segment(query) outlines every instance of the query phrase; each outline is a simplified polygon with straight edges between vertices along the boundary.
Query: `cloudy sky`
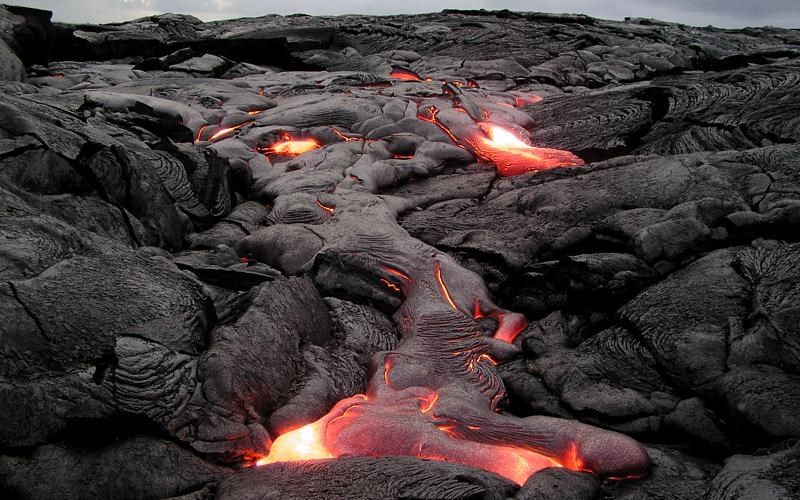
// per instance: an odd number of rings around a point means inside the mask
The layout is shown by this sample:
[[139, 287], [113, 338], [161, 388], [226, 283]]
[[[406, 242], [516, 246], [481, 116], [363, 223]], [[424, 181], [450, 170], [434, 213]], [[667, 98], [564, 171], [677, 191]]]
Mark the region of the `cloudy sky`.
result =
[[800, 0], [586, 0], [441, 0], [434, 2], [427, 0], [405, 0], [401, 2], [392, 2], [385, 0], [125, 0], [6, 0], [7, 3], [52, 10], [56, 21], [71, 22], [116, 22], [157, 13], [170, 12], [192, 14], [204, 20], [210, 20], [262, 15], [270, 13], [280, 14], [303, 13], [314, 15], [422, 13], [450, 8], [473, 9], [507, 9], [520, 11], [571, 12], [611, 19], [621, 19], [625, 17], [648, 17], [703, 26], [710, 24], [721, 27], [737, 27], [770, 25], [800, 28]]

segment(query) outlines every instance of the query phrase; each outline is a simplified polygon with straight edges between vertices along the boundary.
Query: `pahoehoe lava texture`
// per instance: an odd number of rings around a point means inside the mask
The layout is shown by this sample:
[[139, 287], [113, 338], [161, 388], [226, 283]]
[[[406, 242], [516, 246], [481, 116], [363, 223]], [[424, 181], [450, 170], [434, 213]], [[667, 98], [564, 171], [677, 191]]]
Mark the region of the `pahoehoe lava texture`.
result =
[[6, 498], [234, 498], [791, 498], [798, 493], [800, 395], [800, 31], [775, 28], [720, 30], [643, 20], [607, 21], [576, 15], [473, 11], [390, 17], [275, 16], [208, 23], [172, 13], [106, 26], [53, 24], [47, 11], [2, 5], [0, 17], [0, 495]]

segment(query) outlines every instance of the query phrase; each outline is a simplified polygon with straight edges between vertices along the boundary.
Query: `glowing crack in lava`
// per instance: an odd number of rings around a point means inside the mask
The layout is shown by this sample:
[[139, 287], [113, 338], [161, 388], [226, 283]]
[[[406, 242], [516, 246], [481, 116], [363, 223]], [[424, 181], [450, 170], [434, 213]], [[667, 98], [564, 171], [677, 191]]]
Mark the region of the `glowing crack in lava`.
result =
[[285, 156], [296, 156], [309, 151], [323, 147], [315, 138], [298, 139], [294, 139], [288, 134], [283, 134], [281, 140], [272, 144], [270, 147], [258, 149], [263, 153], [268, 155]]
[[[501, 308], [493, 303], [483, 280], [448, 256], [410, 236], [396, 222], [397, 214], [388, 202], [368, 193], [345, 190], [325, 196], [336, 209], [336, 223], [309, 226], [324, 245], [307, 249], [302, 259], [314, 260], [320, 253], [336, 260], [343, 273], [366, 277], [402, 301], [393, 318], [403, 337], [393, 350], [376, 353], [370, 362], [366, 392], [339, 401], [324, 417], [276, 437], [269, 455], [258, 461], [258, 465], [349, 456], [409, 456], [453, 462], [494, 472], [520, 484], [537, 471], [551, 466], [590, 471], [607, 479], [639, 476], [647, 472], [650, 460], [645, 450], [632, 438], [575, 421], [545, 416], [518, 418], [502, 411], [506, 393], [497, 365], [519, 354], [519, 348], [509, 342], [526, 326], [525, 316]], [[258, 261], [284, 269], [282, 259], [289, 249], [300, 251], [292, 241], [270, 238], [268, 246], [262, 246], [262, 239], [255, 233], [236, 245], [239, 254], [252, 254]], [[486, 331], [475, 319], [492, 318], [496, 321], [494, 331]]]

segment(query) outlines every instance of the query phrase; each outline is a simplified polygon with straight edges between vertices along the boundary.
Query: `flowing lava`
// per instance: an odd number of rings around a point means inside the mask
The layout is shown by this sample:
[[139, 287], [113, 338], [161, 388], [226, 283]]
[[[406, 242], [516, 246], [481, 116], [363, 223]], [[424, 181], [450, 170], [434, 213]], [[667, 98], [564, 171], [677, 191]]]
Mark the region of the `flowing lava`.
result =
[[281, 141], [272, 144], [272, 146], [265, 148], [261, 148], [258, 150], [268, 155], [287, 156], [296, 156], [309, 151], [322, 147], [320, 143], [314, 138], [298, 139], [294, 139], [288, 134], [283, 134]]
[[[372, 197], [365, 203], [358, 192], [330, 193], [336, 200], [336, 224], [314, 225], [314, 232], [324, 243], [325, 252], [336, 252], [347, 272], [372, 276], [403, 300], [393, 317], [403, 336], [394, 350], [377, 353], [371, 360], [366, 392], [339, 401], [324, 417], [280, 435], [273, 443], [269, 455], [258, 460], [257, 465], [352, 456], [406, 456], [447, 461], [488, 470], [521, 484], [542, 468], [557, 467], [590, 472], [606, 478], [639, 477], [647, 472], [650, 462], [647, 452], [632, 438], [572, 420], [543, 416], [520, 418], [502, 412], [501, 404], [506, 400], [506, 391], [496, 366], [517, 355], [520, 349], [511, 343], [528, 324], [523, 315], [503, 309], [493, 303], [481, 277], [461, 267], [453, 258], [415, 239], [397, 225], [395, 215]], [[417, 117], [439, 127], [455, 144], [474, 153], [479, 159], [495, 164], [501, 176], [584, 163], [570, 152], [530, 146], [508, 129], [487, 121], [489, 116], [465, 100], [456, 103], [455, 112], [448, 115], [458, 126], [451, 127], [441, 121], [437, 107], [428, 105]], [[283, 140], [264, 150], [273, 154], [296, 155], [321, 146], [314, 139], [296, 140], [284, 134]], [[410, 70], [393, 69], [392, 77], [417, 81], [421, 78]], [[477, 320], [487, 317], [497, 320], [495, 331], [487, 334]], [[457, 99], [460, 86], [449, 85], [450, 97]], [[365, 139], [346, 136], [334, 128], [333, 132], [345, 141]], [[318, 207], [332, 215], [335, 209], [316, 201]], [[363, 223], [367, 216], [379, 218], [375, 223]], [[239, 251], [248, 252], [248, 239]], [[358, 209], [347, 209], [347, 203], [355, 203]], [[293, 243], [270, 242], [279, 246]]]
[[313, 460], [331, 458], [335, 458], [325, 448], [322, 442], [322, 425], [317, 423], [307, 425], [283, 434], [274, 442], [271, 448], [269, 456], [263, 458], [257, 461], [257, 465], [263, 465], [271, 463], [280, 462], [304, 460]]
[[[585, 164], [581, 159], [568, 151], [555, 149], [534, 147], [524, 142], [510, 131], [498, 125], [486, 122], [476, 122], [479, 130], [472, 135], [459, 139], [453, 131], [439, 119], [439, 109], [434, 106], [428, 106], [425, 110], [427, 114], [423, 113], [416, 115], [420, 119], [433, 124], [440, 128], [454, 143], [471, 151], [479, 158], [488, 163], [494, 164], [500, 176], [512, 176], [530, 172], [545, 170], [561, 166], [575, 166]], [[462, 108], [456, 107], [456, 111], [467, 112]]]
[[[280, 435], [274, 442], [269, 455], [257, 461], [258, 465], [349, 456], [409, 456], [453, 462], [494, 472], [520, 484], [542, 468], [559, 467], [591, 472], [608, 477], [626, 477], [646, 472], [649, 462], [646, 452], [632, 438], [577, 422], [549, 417], [518, 418], [502, 413], [499, 405], [506, 393], [496, 365], [518, 352], [509, 342], [526, 324], [523, 316], [494, 306], [480, 277], [461, 268], [449, 256], [400, 241], [389, 265], [376, 263], [377, 255], [350, 260], [355, 272], [369, 271], [380, 276], [379, 281], [404, 299], [394, 317], [403, 337], [394, 350], [376, 354], [371, 363], [370, 378], [365, 393], [341, 400], [319, 420]], [[488, 338], [474, 318], [488, 316], [498, 320], [496, 335]], [[344, 210], [337, 235], [350, 235], [348, 216], [361, 217]], [[470, 304], [469, 310], [461, 310], [458, 304]], [[413, 240], [408, 234], [397, 239]]]
[[411, 70], [406, 68], [398, 67], [393, 67], [393, 68], [389, 75], [392, 78], [407, 81], [424, 81], [418, 74]]
[[511, 132], [497, 125], [486, 123], [478, 124], [485, 132], [488, 137], [480, 137], [476, 140], [472, 139], [468, 141], [478, 157], [496, 166], [498, 173], [502, 176], [512, 176], [527, 172], [543, 170], [559, 166], [573, 166], [585, 164], [582, 160], [570, 152], [556, 149], [534, 147], [525, 143]]

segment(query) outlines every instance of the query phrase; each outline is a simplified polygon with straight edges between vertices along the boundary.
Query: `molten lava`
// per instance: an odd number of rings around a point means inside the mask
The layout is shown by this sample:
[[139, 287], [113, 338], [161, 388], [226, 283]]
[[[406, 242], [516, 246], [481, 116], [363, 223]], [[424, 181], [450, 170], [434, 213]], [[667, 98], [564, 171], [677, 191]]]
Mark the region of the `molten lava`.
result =
[[436, 266], [435, 271], [436, 278], [440, 287], [441, 292], [443, 296], [447, 302], [454, 310], [459, 310], [453, 299], [443, 279], [441, 271], [441, 265], [437, 262]]
[[256, 465], [265, 465], [270, 463], [333, 458], [333, 455], [328, 452], [323, 443], [324, 422], [319, 421], [285, 433], [278, 437], [273, 443], [268, 456], [257, 461]]
[[[584, 165], [583, 161], [569, 151], [534, 147], [524, 142], [510, 131], [498, 125], [486, 122], [477, 123], [482, 132], [469, 137], [459, 138], [438, 118], [439, 109], [434, 106], [428, 106], [423, 113], [418, 113], [417, 117], [422, 120], [434, 124], [447, 134], [454, 143], [471, 151], [480, 159], [496, 166], [498, 174], [502, 176], [511, 176], [554, 168], [560, 166], [569, 166]], [[464, 109], [455, 105], [454, 110], [466, 113]]]
[[218, 139], [227, 135], [249, 123], [250, 122], [246, 122], [235, 126], [220, 129], [211, 136], [207, 141], [213, 142]]
[[331, 216], [333, 216], [335, 211], [334, 207], [327, 206], [322, 203], [318, 200], [317, 199], [316, 204], [317, 206], [326, 212]]
[[497, 125], [486, 123], [480, 123], [481, 128], [486, 132], [487, 137], [482, 137], [468, 141], [478, 157], [496, 166], [498, 173], [502, 176], [512, 176], [528, 172], [544, 170], [560, 166], [573, 166], [585, 164], [582, 160], [568, 151], [546, 148], [537, 148], [525, 143], [511, 132]]
[[380, 278], [380, 282], [382, 283], [388, 288], [396, 292], [400, 292], [401, 291], [400, 287], [399, 287], [390, 281], [384, 278]]
[[393, 67], [393, 68], [389, 75], [392, 78], [407, 81], [424, 81], [418, 74], [411, 70], [406, 68], [398, 67]]
[[315, 138], [298, 139], [294, 139], [287, 134], [283, 134], [281, 141], [274, 143], [269, 147], [260, 149], [264, 154], [280, 156], [297, 156], [303, 153], [322, 147], [320, 143]]
[[537, 95], [532, 94], [530, 95], [519, 95], [514, 98], [515, 103], [515, 107], [521, 107], [527, 105], [536, 103], [542, 100], [543, 98]]
[[[348, 225], [364, 215], [364, 211], [347, 210], [349, 199], [359, 199], [360, 193], [328, 194], [337, 211], [337, 224], [316, 225], [313, 230], [325, 240], [326, 250], [350, 257], [341, 261], [348, 271], [372, 276], [403, 300], [393, 317], [402, 337], [394, 348], [373, 354], [370, 364], [370, 376], [365, 393], [341, 400], [318, 420], [280, 435], [274, 442], [268, 456], [259, 460], [257, 465], [352, 456], [406, 456], [447, 461], [487, 470], [522, 485], [532, 474], [547, 467], [564, 467], [576, 470], [587, 470], [604, 477], [624, 477], [645, 473], [650, 463], [646, 451], [629, 437], [575, 421], [543, 416], [520, 418], [504, 413], [500, 404], [508, 397], [497, 364], [518, 354], [518, 349], [501, 341], [511, 342], [527, 324], [523, 315], [502, 309], [492, 302], [481, 277], [459, 266], [455, 260], [399, 231], [387, 231], [384, 224]], [[488, 128], [462, 142], [462, 147], [481, 148], [485, 155], [514, 153], [530, 162], [536, 150], [502, 127], [484, 124]], [[487, 316], [497, 320], [497, 328], [492, 339], [475, 320]], [[429, 107], [426, 119], [446, 129], [438, 120], [436, 107]], [[323, 210], [335, 208], [317, 203]]]

